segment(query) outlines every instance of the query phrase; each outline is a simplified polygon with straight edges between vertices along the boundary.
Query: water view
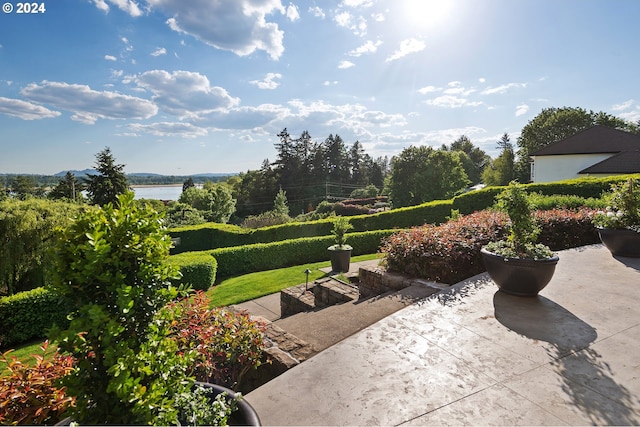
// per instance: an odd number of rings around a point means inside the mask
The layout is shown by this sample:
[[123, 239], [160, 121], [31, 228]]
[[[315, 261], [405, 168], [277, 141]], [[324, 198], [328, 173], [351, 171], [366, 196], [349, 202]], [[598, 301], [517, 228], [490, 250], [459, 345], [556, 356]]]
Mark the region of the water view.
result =
[[[178, 184], [174, 185], [161, 185], [139, 186], [133, 186], [132, 189], [135, 195], [135, 199], [147, 199], [170, 200], [178, 200], [182, 192], [182, 184]], [[201, 185], [196, 185], [196, 187], [201, 188]]]

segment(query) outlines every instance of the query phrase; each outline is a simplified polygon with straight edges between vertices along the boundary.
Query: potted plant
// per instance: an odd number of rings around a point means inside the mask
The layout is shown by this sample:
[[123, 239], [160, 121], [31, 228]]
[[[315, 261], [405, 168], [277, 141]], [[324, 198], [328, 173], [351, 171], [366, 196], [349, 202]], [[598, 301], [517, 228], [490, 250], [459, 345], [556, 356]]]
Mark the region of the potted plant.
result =
[[333, 272], [347, 272], [349, 271], [352, 248], [351, 246], [346, 244], [346, 232], [352, 229], [353, 227], [347, 218], [342, 216], [337, 216], [333, 222], [332, 234], [335, 240], [335, 244], [327, 248], [329, 249], [332, 271]]
[[480, 250], [486, 270], [502, 292], [523, 296], [535, 296], [546, 286], [553, 276], [559, 258], [545, 245], [536, 242], [540, 231], [531, 212], [531, 204], [522, 185], [512, 181], [507, 188], [498, 196], [498, 208], [507, 213], [509, 220], [507, 227], [509, 233], [507, 239], [489, 243]]
[[614, 256], [633, 257], [640, 257], [640, 179], [630, 178], [622, 184], [613, 184], [609, 193], [604, 196], [608, 202], [608, 206], [605, 211], [598, 212], [593, 221], [597, 228], [601, 240]]
[[178, 297], [188, 297], [189, 289], [172, 286], [171, 281], [179, 274], [175, 268], [166, 263], [171, 241], [164, 228], [161, 215], [154, 210], [135, 204], [132, 191], [118, 197], [117, 206], [110, 203], [102, 208], [93, 208], [82, 214], [66, 229], [59, 230], [55, 247], [54, 286], [70, 311], [68, 328], [51, 333], [62, 353], [73, 358], [74, 369], [60, 380], [67, 394], [75, 399], [75, 406], [70, 409], [70, 420], [83, 424], [150, 425], [176, 425], [182, 420], [200, 424], [220, 424], [227, 421], [236, 403], [236, 395], [209, 391], [209, 387], [201, 387], [188, 372], [199, 361], [196, 349], [181, 349], [171, 330], [178, 314], [167, 304]]

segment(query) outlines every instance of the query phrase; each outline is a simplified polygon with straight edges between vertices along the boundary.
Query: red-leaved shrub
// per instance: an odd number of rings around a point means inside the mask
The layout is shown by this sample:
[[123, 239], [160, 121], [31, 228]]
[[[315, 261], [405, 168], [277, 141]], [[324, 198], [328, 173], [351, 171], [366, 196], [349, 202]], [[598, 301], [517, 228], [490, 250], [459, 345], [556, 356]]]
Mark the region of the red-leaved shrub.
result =
[[0, 358], [9, 374], [0, 376], [0, 425], [31, 425], [54, 424], [60, 421], [68, 407], [74, 403], [74, 399], [66, 395], [64, 388], [56, 385], [57, 381], [73, 369], [73, 362], [70, 357], [58, 355], [57, 349], [52, 355], [47, 353], [49, 343], [45, 341], [41, 348], [42, 354], [33, 355], [36, 361], [34, 366], [25, 365], [14, 357], [9, 355], [10, 351], [5, 352]]
[[[461, 217], [438, 226], [427, 225], [397, 232], [383, 241], [380, 250], [385, 256], [385, 262], [388, 270], [400, 272], [410, 276], [423, 278], [449, 284], [453, 284], [485, 271], [480, 253], [480, 249], [489, 242], [506, 238], [508, 217], [500, 212], [485, 210]], [[590, 220], [595, 212], [591, 209], [573, 210], [556, 209], [549, 211], [541, 211], [535, 212], [536, 221], [542, 230], [538, 242], [548, 245], [555, 251], [599, 242], [597, 233]]]
[[238, 313], [225, 308], [217, 308], [209, 309], [209, 300], [204, 292], [198, 291], [194, 296], [171, 304], [170, 308], [176, 315], [175, 320], [172, 325], [172, 336], [177, 340], [180, 351], [187, 351], [194, 350], [198, 352], [199, 358], [191, 373], [199, 381], [212, 382], [235, 390], [242, 377], [249, 369], [256, 368], [261, 364], [262, 351], [264, 347], [263, 337], [264, 325], [251, 319], [247, 313]]

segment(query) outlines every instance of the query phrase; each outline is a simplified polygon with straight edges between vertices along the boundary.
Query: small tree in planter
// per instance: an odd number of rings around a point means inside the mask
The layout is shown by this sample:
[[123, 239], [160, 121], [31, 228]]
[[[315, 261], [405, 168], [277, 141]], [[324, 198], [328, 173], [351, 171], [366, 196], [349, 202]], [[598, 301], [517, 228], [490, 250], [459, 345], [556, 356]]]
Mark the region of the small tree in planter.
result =
[[352, 247], [346, 244], [346, 233], [353, 228], [348, 218], [341, 216], [337, 216], [333, 222], [332, 234], [335, 240], [335, 244], [329, 247], [331, 263], [333, 272], [348, 272], [349, 269]]
[[610, 192], [604, 196], [609, 205], [605, 212], [601, 211], [596, 214], [593, 222], [598, 227], [598, 231], [601, 240], [612, 253], [617, 256], [640, 257], [640, 180], [632, 178], [619, 185], [612, 185]]
[[165, 307], [168, 302], [187, 292], [170, 284], [179, 272], [166, 263], [171, 241], [163, 226], [161, 215], [151, 209], [141, 208], [134, 203], [132, 191], [118, 197], [117, 209], [110, 203], [100, 209], [93, 209], [79, 216], [70, 227], [60, 231], [55, 249], [55, 287], [71, 312], [69, 329], [54, 331], [52, 335], [61, 350], [75, 359], [75, 368], [61, 380], [68, 394], [76, 398], [76, 406], [70, 411], [72, 419], [83, 424], [157, 424], [168, 425], [178, 423], [179, 418], [192, 418], [192, 414], [212, 416], [200, 422], [214, 423], [225, 419], [209, 412], [210, 399], [201, 392], [194, 392], [194, 380], [186, 374], [198, 357], [195, 351], [180, 352], [177, 342], [170, 337], [173, 312]]
[[534, 219], [530, 202], [523, 187], [516, 182], [512, 182], [498, 197], [498, 208], [507, 213], [509, 218], [507, 239], [488, 243], [481, 251], [484, 263], [488, 273], [501, 290], [508, 293], [525, 296], [534, 296], [548, 284], [554, 272], [559, 258], [551, 250], [548, 246], [536, 243], [540, 230]]

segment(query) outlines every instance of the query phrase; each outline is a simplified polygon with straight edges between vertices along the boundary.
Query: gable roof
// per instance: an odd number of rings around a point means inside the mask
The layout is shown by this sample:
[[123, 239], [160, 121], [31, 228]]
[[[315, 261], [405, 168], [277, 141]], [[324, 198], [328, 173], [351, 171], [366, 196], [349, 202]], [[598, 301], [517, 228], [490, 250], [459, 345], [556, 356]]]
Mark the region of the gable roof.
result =
[[529, 155], [534, 156], [557, 155], [578, 154], [589, 154], [618, 153], [623, 151], [636, 150], [640, 150], [640, 135], [600, 125], [596, 125], [558, 142], [549, 145]]
[[624, 151], [602, 161], [580, 171], [579, 174], [621, 174], [640, 173], [640, 150], [631, 150], [627, 151]]

